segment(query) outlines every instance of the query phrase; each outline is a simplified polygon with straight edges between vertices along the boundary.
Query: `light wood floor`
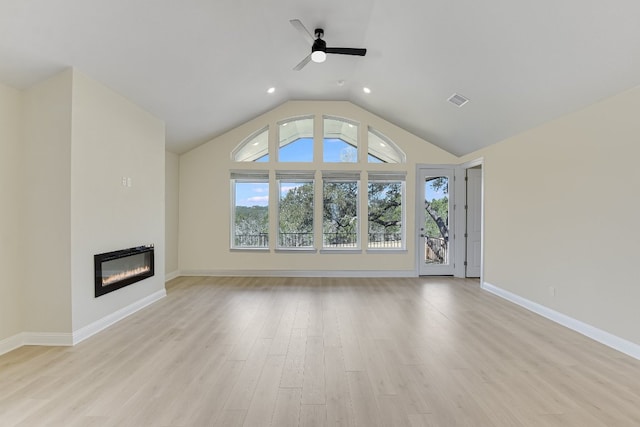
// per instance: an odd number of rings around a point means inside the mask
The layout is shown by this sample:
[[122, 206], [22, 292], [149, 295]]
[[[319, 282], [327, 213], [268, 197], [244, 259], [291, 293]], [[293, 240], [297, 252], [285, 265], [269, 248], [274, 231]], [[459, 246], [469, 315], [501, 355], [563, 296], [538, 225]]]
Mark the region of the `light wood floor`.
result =
[[396, 279], [274, 278], [178, 278], [168, 285], [168, 297], [72, 348], [23, 347], [0, 357], [0, 426], [344, 426], [640, 426], [640, 362], [619, 353], [480, 290], [477, 281], [442, 278]]

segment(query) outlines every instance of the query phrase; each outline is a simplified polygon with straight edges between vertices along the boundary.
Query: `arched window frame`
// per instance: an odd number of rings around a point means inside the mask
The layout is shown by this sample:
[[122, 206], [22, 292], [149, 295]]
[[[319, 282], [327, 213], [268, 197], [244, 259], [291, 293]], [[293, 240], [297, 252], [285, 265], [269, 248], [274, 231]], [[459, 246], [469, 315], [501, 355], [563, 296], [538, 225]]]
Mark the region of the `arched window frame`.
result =
[[[315, 142], [314, 140], [315, 118], [312, 114], [305, 116], [299, 116], [288, 118], [277, 123], [277, 147], [276, 162], [285, 163], [293, 162], [312, 163], [314, 160], [314, 150]], [[290, 160], [284, 160], [283, 151], [290, 149], [301, 140], [307, 140], [310, 139], [310, 153], [305, 153], [308, 155], [302, 159]], [[310, 121], [310, 129], [305, 128]], [[296, 131], [291, 131], [294, 127]], [[296, 122], [300, 122], [299, 126]]]
[[[255, 162], [266, 156], [268, 161], [269, 157], [269, 126], [266, 126], [254, 132], [246, 138], [232, 151], [231, 156], [232, 160], [238, 162]], [[254, 146], [258, 148], [253, 149]]]
[[[359, 134], [360, 124], [353, 120], [341, 117], [328, 115], [322, 116], [323, 130], [323, 137], [322, 141], [323, 163], [359, 163], [360, 156], [359, 141], [360, 139]], [[330, 140], [338, 140], [342, 142], [345, 148], [352, 147], [355, 153], [355, 157], [345, 156], [335, 160], [328, 160], [332, 154], [328, 149], [328, 145]]]
[[[319, 199], [325, 199], [323, 192], [327, 183], [333, 182], [336, 174], [342, 175], [352, 173], [362, 178], [367, 177], [367, 181], [360, 182], [360, 178], [354, 178], [347, 182], [357, 186], [359, 194], [361, 188], [367, 190], [370, 184], [378, 182], [392, 182], [402, 187], [401, 201], [402, 205], [401, 237], [398, 244], [380, 246], [379, 242], [372, 239], [369, 232], [369, 221], [368, 214], [370, 202], [366, 197], [357, 196], [357, 224], [355, 241], [339, 245], [328, 243], [320, 223], [313, 227], [314, 236], [302, 243], [285, 241], [276, 229], [269, 228], [267, 240], [269, 247], [261, 247], [268, 251], [282, 251], [299, 250], [325, 253], [335, 251], [360, 252], [375, 252], [384, 251], [397, 252], [406, 250], [405, 189], [404, 172], [398, 172], [396, 167], [392, 167], [387, 173], [385, 165], [406, 164], [406, 155], [393, 141], [381, 132], [365, 123], [366, 134], [360, 122], [340, 116], [315, 114], [290, 117], [268, 125], [256, 131], [243, 140], [232, 152], [232, 160], [239, 163], [236, 168], [244, 163], [249, 174], [253, 174], [248, 163], [259, 161], [262, 157], [269, 165], [262, 163], [271, 171], [265, 181], [271, 187], [278, 190], [272, 196], [281, 191], [280, 185], [303, 173], [306, 181], [314, 185], [314, 194], [319, 194], [318, 204], [314, 204], [315, 218], [323, 218], [324, 207]], [[326, 138], [338, 139], [355, 148], [358, 154], [355, 161], [326, 161], [324, 146]], [[304, 138], [312, 140], [306, 143], [310, 153], [301, 160], [282, 160], [280, 154], [282, 148]], [[341, 122], [348, 126], [353, 126], [354, 131], [346, 136], [341, 133], [339, 127], [329, 132], [324, 128], [327, 120]], [[268, 203], [269, 215], [274, 217], [279, 224], [280, 210], [280, 203]], [[288, 135], [283, 133], [283, 129], [298, 121], [305, 121], [298, 133], [288, 130]], [[232, 249], [243, 249], [249, 247], [239, 244], [238, 236], [232, 232]], [[232, 183], [247, 181], [237, 169], [232, 174]], [[362, 175], [364, 165], [378, 163], [373, 170]], [[247, 145], [256, 143], [256, 139], [261, 150], [252, 153]], [[379, 141], [377, 149], [372, 149], [372, 135]], [[296, 171], [287, 170], [286, 164], [290, 164], [294, 169], [303, 168]], [[316, 164], [308, 169], [302, 164]], [[322, 178], [313, 181], [314, 173]], [[338, 168], [334, 171], [326, 171], [326, 166], [330, 169]], [[276, 135], [269, 134], [276, 128]], [[234, 218], [230, 227], [235, 228]], [[371, 157], [376, 158], [380, 161], [371, 161]], [[297, 166], [291, 162], [299, 162]], [[322, 126], [316, 132], [317, 126]], [[275, 200], [279, 200], [279, 194]]]
[[[367, 135], [367, 163], [378, 163], [371, 161], [371, 157], [379, 159], [381, 163], [396, 164], [402, 164], [406, 163], [406, 154], [389, 138], [381, 132], [369, 125]], [[372, 141], [371, 135], [372, 135], [381, 141], [381, 147], [377, 150], [373, 149], [371, 141]]]

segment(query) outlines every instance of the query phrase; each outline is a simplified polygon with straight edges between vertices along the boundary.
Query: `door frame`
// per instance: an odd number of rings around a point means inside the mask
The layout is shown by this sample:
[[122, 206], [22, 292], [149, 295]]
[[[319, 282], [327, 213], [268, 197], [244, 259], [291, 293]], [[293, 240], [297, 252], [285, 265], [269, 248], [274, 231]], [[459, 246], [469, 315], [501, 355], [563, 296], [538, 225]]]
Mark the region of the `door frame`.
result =
[[473, 168], [479, 166], [481, 167], [480, 214], [481, 214], [481, 240], [480, 283], [484, 283], [484, 257], [485, 229], [484, 188], [485, 173], [484, 158], [480, 158], [467, 162], [461, 164], [457, 166], [456, 192], [455, 195], [456, 205], [461, 207], [461, 209], [456, 209], [456, 224], [458, 224], [454, 234], [458, 237], [458, 243], [455, 247], [455, 258], [454, 277], [465, 278], [466, 274], [465, 262], [466, 260], [466, 238], [464, 237], [467, 232], [466, 227], [467, 222], [466, 217], [467, 212], [464, 208], [467, 199], [465, 178], [467, 169]]
[[455, 239], [457, 219], [456, 214], [457, 181], [458, 169], [456, 165], [450, 164], [417, 164], [416, 169], [415, 200], [415, 237], [416, 241], [415, 250], [415, 266], [416, 276], [421, 276], [421, 266], [424, 262], [421, 258], [421, 249], [422, 241], [420, 230], [422, 226], [420, 220], [424, 211], [424, 206], [423, 193], [424, 183], [421, 179], [422, 171], [434, 170], [434, 176], [440, 176], [439, 172], [445, 171], [450, 172], [451, 180], [449, 183], [449, 203], [450, 207], [449, 216], [449, 255], [450, 259], [449, 264], [432, 266], [433, 271], [430, 275], [456, 275], [456, 267], [457, 263], [456, 254], [456, 237]]
[[414, 236], [416, 244], [414, 248], [415, 254], [415, 276], [420, 277], [420, 251], [418, 245], [421, 245], [419, 220], [420, 216], [419, 209], [423, 209], [423, 201], [419, 200], [421, 194], [420, 169], [453, 169], [454, 174], [453, 217], [454, 223], [450, 230], [450, 240], [453, 246], [451, 255], [453, 259], [453, 276], [459, 278], [465, 278], [466, 242], [464, 236], [466, 232], [466, 212], [464, 208], [466, 201], [466, 184], [465, 180], [466, 170], [481, 165], [481, 193], [480, 197], [481, 203], [481, 247], [480, 284], [484, 283], [484, 266], [485, 222], [484, 188], [485, 174], [484, 157], [476, 159], [456, 165], [452, 164], [416, 164], [416, 171], [414, 201], [415, 205]]

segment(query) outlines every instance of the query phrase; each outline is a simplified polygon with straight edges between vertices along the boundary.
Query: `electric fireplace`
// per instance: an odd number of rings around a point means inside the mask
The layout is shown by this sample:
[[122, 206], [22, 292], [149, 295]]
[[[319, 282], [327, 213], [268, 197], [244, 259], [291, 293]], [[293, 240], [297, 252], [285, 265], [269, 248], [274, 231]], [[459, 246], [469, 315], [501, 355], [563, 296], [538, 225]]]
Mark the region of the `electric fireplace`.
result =
[[95, 298], [137, 282], [154, 275], [154, 249], [153, 245], [147, 245], [94, 255], [95, 283]]

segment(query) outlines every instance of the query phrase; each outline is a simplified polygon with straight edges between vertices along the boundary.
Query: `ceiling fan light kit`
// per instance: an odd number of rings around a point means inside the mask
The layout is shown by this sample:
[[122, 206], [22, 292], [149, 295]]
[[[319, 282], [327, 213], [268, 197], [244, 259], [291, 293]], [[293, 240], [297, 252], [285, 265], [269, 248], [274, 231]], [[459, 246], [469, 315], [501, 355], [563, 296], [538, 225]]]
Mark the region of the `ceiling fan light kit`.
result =
[[325, 42], [322, 38], [324, 35], [324, 30], [320, 28], [315, 29], [315, 39], [302, 23], [300, 20], [294, 19], [289, 22], [312, 44], [311, 53], [306, 57], [297, 65], [293, 69], [297, 71], [301, 70], [309, 61], [320, 63], [325, 62], [327, 53], [358, 56], [366, 56], [366, 49], [360, 48], [327, 47]]
[[320, 63], [324, 62], [326, 59], [326, 53], [320, 50], [312, 52], [311, 57], [311, 59], [313, 62]]

